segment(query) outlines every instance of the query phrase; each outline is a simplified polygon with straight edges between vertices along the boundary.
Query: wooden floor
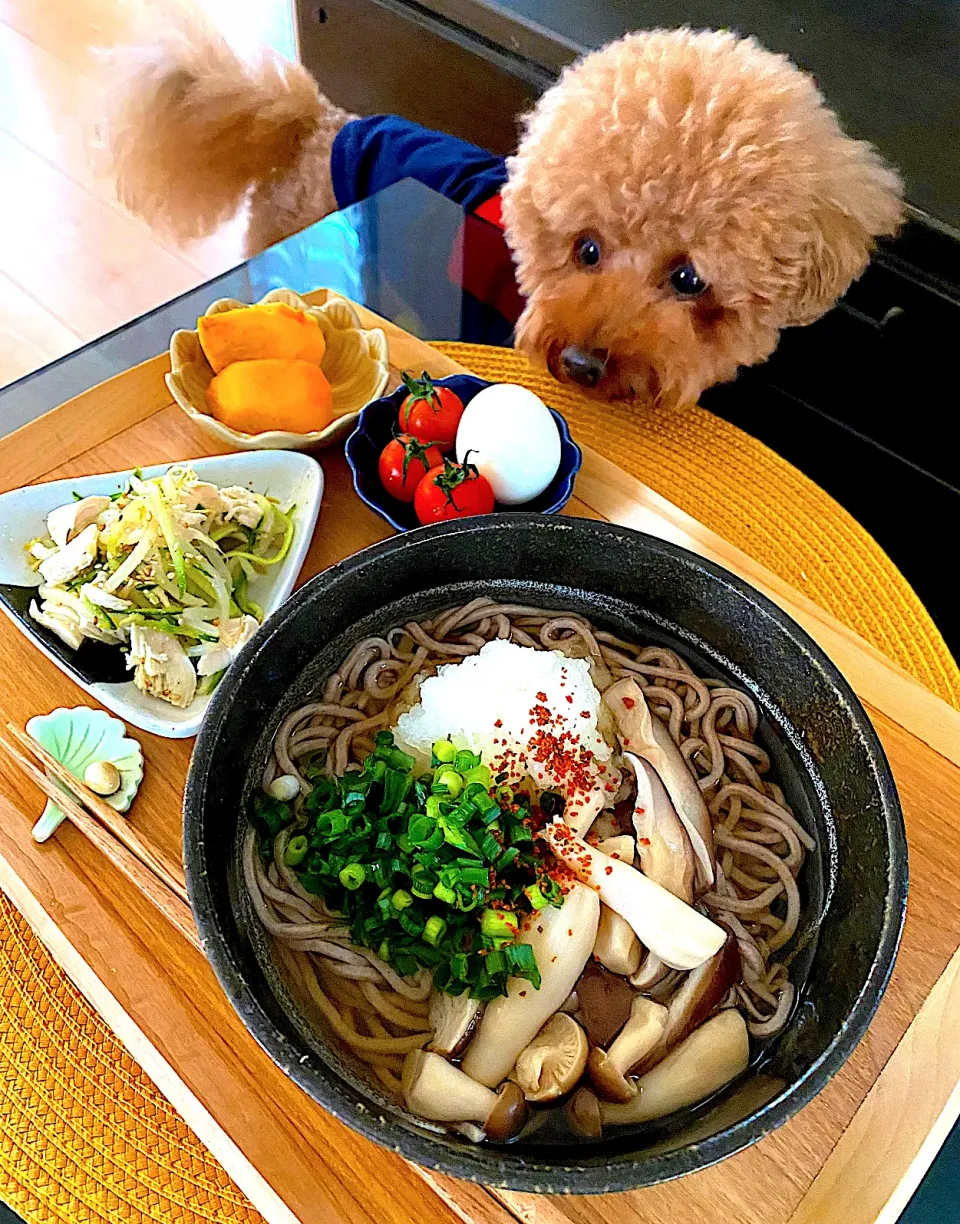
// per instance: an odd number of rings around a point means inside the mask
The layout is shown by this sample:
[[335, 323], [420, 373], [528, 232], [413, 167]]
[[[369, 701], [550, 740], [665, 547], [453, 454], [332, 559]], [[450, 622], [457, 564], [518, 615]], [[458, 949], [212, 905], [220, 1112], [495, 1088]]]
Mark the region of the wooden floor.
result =
[[[111, 185], [97, 180], [89, 168], [83, 119], [95, 97], [79, 14], [88, 12], [85, 0], [0, 0], [0, 387], [239, 262], [242, 218], [187, 250], [160, 241], [145, 226], [126, 214], [113, 197]], [[265, 42], [289, 56], [294, 49], [289, 0], [203, 0], [205, 8], [240, 50]], [[113, 0], [98, 0], [101, 10]]]

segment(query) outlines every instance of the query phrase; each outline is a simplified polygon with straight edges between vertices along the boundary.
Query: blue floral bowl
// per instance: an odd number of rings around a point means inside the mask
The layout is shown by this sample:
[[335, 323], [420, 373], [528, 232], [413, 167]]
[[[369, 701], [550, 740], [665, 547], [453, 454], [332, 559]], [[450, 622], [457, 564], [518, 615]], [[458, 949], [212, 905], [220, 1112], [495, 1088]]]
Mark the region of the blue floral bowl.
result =
[[[379, 480], [378, 463], [381, 452], [394, 435], [401, 403], [407, 393], [401, 385], [392, 393], [371, 402], [361, 411], [357, 426], [345, 444], [345, 455], [352, 473], [354, 486], [360, 499], [398, 531], [406, 531], [419, 526], [412, 505], [401, 503], [386, 493]], [[560, 465], [554, 478], [545, 491], [532, 501], [516, 506], [495, 505], [495, 511], [537, 512], [547, 514], [558, 513], [571, 497], [576, 476], [582, 464], [582, 452], [571, 437], [568, 425], [560, 413], [551, 407], [550, 411], [558, 427], [561, 443]], [[476, 376], [465, 374], [435, 380], [438, 386], [450, 387], [466, 405], [482, 390], [492, 384]]]

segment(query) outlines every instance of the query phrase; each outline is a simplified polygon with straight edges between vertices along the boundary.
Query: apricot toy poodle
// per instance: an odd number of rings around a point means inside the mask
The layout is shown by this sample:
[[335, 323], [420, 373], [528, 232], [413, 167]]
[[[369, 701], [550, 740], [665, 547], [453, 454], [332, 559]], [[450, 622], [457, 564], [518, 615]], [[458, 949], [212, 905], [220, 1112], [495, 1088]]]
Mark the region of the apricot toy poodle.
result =
[[771, 355], [783, 327], [808, 324], [827, 311], [867, 266], [875, 238], [896, 232], [902, 214], [901, 181], [869, 144], [847, 137], [810, 77], [784, 58], [732, 33], [659, 30], [629, 34], [567, 67], [524, 120], [518, 151], [505, 162], [473, 146], [386, 116], [360, 121], [324, 97], [305, 68], [265, 55], [256, 66], [246, 63], [198, 21], [134, 55], [103, 139], [122, 202], [149, 222], [187, 240], [207, 233], [249, 202], [248, 251], [253, 253], [378, 187], [410, 174], [440, 188], [471, 210], [494, 199], [523, 301], [515, 332], [517, 345], [561, 380], [574, 381], [600, 398], [677, 405]]

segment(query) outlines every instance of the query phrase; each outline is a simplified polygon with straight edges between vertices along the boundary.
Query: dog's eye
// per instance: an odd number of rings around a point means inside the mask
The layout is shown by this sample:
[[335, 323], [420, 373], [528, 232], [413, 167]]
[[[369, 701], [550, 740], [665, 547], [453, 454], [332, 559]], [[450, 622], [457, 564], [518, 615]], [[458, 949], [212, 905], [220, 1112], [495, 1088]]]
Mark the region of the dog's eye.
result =
[[573, 254], [575, 262], [582, 267], [594, 267], [600, 262], [601, 252], [599, 244], [593, 237], [581, 236], [574, 241]]
[[707, 289], [707, 284], [701, 277], [692, 263], [687, 262], [675, 268], [671, 273], [669, 278], [671, 286], [677, 295], [683, 297], [694, 297], [703, 293]]

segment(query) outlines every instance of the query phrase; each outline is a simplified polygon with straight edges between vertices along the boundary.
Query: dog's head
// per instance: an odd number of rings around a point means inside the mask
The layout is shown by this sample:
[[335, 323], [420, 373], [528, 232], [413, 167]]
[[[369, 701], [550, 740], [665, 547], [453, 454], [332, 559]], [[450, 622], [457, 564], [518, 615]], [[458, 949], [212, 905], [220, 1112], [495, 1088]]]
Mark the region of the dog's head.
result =
[[771, 355], [782, 327], [811, 322], [830, 307], [867, 265], [875, 236], [894, 233], [901, 218], [901, 182], [869, 145], [846, 137], [810, 78], [785, 59], [731, 34], [681, 30], [631, 34], [570, 66], [529, 117], [503, 193], [506, 231], [527, 305], [516, 330], [519, 347], [546, 362], [556, 377], [579, 384], [603, 399], [633, 399], [675, 404], [694, 400], [702, 390]]

